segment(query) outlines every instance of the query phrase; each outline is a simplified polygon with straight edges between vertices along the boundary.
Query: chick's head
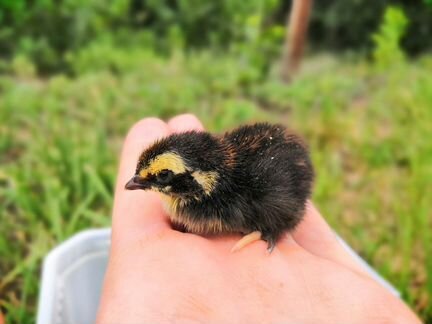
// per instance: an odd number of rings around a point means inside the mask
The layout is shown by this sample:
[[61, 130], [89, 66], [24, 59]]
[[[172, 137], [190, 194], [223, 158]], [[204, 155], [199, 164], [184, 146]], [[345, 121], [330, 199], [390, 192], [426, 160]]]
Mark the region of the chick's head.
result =
[[208, 138], [205, 133], [191, 132], [173, 135], [157, 142], [143, 152], [138, 161], [135, 174], [130, 181], [126, 184], [125, 188], [129, 190], [135, 190], [137, 189], [157, 191], [161, 193], [179, 198], [185, 201], [192, 199], [199, 200], [206, 195], [210, 195], [217, 184], [219, 176], [214, 165], [217, 163], [214, 158], [207, 156], [209, 151], [214, 148], [208, 143], [211, 138]]

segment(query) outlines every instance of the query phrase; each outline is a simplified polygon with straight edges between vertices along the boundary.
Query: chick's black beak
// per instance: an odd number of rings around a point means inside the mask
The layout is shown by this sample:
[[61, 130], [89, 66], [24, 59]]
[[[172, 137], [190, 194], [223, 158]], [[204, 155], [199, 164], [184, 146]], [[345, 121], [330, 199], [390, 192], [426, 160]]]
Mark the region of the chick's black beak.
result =
[[135, 175], [126, 183], [125, 188], [125, 189], [130, 190], [135, 190], [140, 189], [145, 190], [150, 188], [150, 183], [137, 175]]

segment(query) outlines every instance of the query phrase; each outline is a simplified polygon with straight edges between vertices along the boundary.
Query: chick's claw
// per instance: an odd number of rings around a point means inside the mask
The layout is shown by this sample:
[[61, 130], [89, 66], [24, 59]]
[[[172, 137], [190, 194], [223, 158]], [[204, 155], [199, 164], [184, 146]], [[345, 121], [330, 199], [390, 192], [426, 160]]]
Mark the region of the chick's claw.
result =
[[261, 239], [261, 232], [257, 231], [254, 231], [244, 236], [237, 242], [236, 243], [231, 250], [231, 252], [235, 252], [240, 250], [246, 246], [256, 241]]
[[273, 251], [276, 245], [276, 240], [274, 236], [270, 235], [264, 235], [263, 234], [262, 239], [267, 242], [268, 245], [267, 250], [270, 254]]

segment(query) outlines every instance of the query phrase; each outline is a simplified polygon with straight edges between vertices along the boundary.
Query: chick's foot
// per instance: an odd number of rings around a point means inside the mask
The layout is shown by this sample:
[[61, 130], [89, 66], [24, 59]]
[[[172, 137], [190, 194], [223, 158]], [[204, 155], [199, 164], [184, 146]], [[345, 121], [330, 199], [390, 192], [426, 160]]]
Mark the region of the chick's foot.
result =
[[244, 236], [235, 244], [231, 250], [231, 252], [235, 252], [240, 250], [246, 246], [256, 241], [261, 239], [262, 234], [258, 231], [254, 231]]

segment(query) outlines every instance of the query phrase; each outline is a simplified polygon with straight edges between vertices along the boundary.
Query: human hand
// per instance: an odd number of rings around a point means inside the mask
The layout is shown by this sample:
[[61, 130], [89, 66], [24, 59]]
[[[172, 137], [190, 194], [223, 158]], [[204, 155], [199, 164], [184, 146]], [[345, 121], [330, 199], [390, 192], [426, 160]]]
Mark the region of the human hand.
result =
[[133, 173], [137, 159], [142, 150], [156, 140], [171, 133], [192, 129], [202, 129], [200, 122], [193, 116], [183, 115], [174, 118], [168, 123], [152, 118], [142, 120], [131, 129], [124, 143], [114, 202], [111, 251], [98, 316], [99, 323], [241, 323], [419, 323], [418, 319], [404, 304], [371, 278], [342, 247], [318, 211], [309, 202], [304, 220], [292, 234], [287, 234], [276, 246], [273, 252], [269, 254], [263, 241], [256, 242], [235, 253], [229, 252], [240, 236], [234, 235], [208, 238], [172, 230], [157, 193], [140, 191], [125, 191], [124, 185]]

